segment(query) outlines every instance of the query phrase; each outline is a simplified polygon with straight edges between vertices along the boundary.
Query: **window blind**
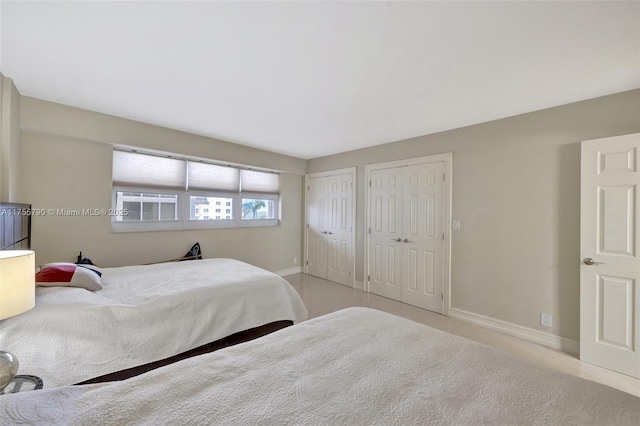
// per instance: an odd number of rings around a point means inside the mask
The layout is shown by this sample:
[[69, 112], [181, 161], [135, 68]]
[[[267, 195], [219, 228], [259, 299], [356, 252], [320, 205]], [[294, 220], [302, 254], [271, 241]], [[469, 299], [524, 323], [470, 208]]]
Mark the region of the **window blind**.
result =
[[174, 188], [185, 189], [186, 165], [184, 160], [160, 157], [132, 152], [117, 151], [113, 151], [113, 170], [112, 172], [113, 184], [119, 186], [138, 186], [156, 188]]
[[213, 190], [239, 192], [239, 169], [232, 167], [224, 166], [188, 161], [188, 189]]
[[241, 191], [246, 192], [279, 193], [280, 189], [280, 175], [275, 173], [264, 172], [242, 169], [244, 170], [240, 170], [241, 182]]
[[175, 158], [169, 158], [133, 152], [114, 150], [113, 155], [113, 168], [112, 177], [114, 186], [120, 186], [154, 188], [189, 189], [207, 191], [234, 192], [251, 192], [275, 194], [280, 194], [280, 174], [239, 168], [230, 166], [218, 165]]

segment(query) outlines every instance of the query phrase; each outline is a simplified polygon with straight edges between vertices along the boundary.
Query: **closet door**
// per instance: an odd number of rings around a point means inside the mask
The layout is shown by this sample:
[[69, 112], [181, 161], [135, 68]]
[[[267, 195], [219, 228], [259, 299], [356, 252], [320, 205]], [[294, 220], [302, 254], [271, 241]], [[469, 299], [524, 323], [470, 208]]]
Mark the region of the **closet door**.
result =
[[444, 162], [402, 167], [403, 172], [402, 257], [403, 284], [401, 301], [442, 314], [443, 301], [444, 235], [443, 223], [444, 219]]
[[326, 226], [327, 246], [327, 264], [328, 268], [327, 275], [328, 280], [350, 286], [352, 285], [352, 267], [353, 263], [351, 242], [352, 236], [352, 174], [329, 176], [328, 180], [327, 203], [327, 222]]
[[369, 266], [368, 277], [369, 291], [376, 294], [436, 312], [443, 313], [445, 252], [444, 229], [445, 217], [445, 162], [433, 162], [428, 163], [370, 170], [369, 207]]
[[353, 232], [354, 228], [353, 203], [353, 182], [355, 174], [355, 169], [344, 169], [339, 171], [329, 172], [325, 175], [316, 174], [307, 177], [307, 198], [306, 267], [305, 272], [312, 275], [345, 285], [353, 287], [355, 258], [353, 251]]
[[397, 300], [402, 300], [402, 254], [403, 244], [402, 239], [403, 175], [401, 167], [371, 171], [370, 177], [370, 237], [369, 290], [376, 294]]
[[308, 226], [307, 233], [307, 255], [308, 267], [307, 272], [311, 275], [326, 279], [328, 278], [327, 257], [327, 198], [329, 177], [319, 177], [317, 178], [310, 178], [308, 182], [308, 193], [307, 222]]

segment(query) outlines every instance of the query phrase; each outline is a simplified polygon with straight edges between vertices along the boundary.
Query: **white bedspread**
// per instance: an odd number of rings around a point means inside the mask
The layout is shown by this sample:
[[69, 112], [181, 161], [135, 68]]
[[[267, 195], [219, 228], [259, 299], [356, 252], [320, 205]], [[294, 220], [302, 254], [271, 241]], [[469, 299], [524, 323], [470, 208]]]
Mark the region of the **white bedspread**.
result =
[[284, 279], [270, 272], [234, 259], [207, 259], [203, 260], [103, 269], [103, 290], [93, 292], [82, 289], [61, 287], [37, 288], [35, 308], [21, 315], [0, 321], [0, 348], [17, 356], [21, 374], [32, 374], [43, 378], [45, 388], [76, 383], [109, 373], [167, 358], [238, 332], [280, 320], [304, 321], [308, 312], [294, 288]]
[[133, 424], [166, 425], [214, 424], [219, 425], [393, 425], [417, 425], [438, 424], [469, 425], [489, 424], [506, 425], [637, 425], [640, 418], [640, 399], [617, 390], [589, 381], [525, 363], [495, 349], [388, 314], [364, 308], [350, 308], [287, 328], [256, 340], [190, 359], [120, 382], [27, 392], [0, 397], [0, 424], [129, 425]]

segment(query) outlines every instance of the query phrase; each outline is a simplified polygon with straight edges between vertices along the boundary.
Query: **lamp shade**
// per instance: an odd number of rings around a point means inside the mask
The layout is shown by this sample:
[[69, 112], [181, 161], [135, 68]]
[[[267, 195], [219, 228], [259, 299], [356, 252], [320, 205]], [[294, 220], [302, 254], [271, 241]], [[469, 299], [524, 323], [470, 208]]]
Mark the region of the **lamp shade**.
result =
[[0, 251], [0, 320], [20, 314], [27, 311], [35, 306], [35, 255], [33, 251], [25, 250], [8, 250], [6, 251]]

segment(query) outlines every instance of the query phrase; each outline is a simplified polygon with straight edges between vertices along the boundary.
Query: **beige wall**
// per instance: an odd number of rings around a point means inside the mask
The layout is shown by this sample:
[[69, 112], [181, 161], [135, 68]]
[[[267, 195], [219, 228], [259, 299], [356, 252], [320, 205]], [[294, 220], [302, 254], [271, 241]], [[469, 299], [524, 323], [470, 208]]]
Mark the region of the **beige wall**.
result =
[[0, 72], [0, 201], [17, 202], [23, 202], [18, 192], [19, 188], [19, 171], [21, 130], [19, 125], [20, 95], [12, 80], [3, 76]]
[[234, 163], [274, 169], [302, 175], [306, 172], [306, 161], [297, 158], [235, 144], [224, 141], [125, 119], [28, 97], [22, 97], [20, 123], [21, 128], [26, 131], [74, 137], [82, 140], [121, 145], [126, 145], [224, 161]]
[[20, 118], [23, 130], [20, 174], [22, 178], [21, 193], [25, 201], [32, 203], [34, 209], [56, 209], [109, 208], [111, 201], [111, 182], [112, 144], [125, 144], [195, 156], [283, 170], [282, 187], [282, 223], [279, 227], [128, 233], [111, 233], [110, 217], [33, 216], [33, 247], [39, 264], [52, 261], [73, 261], [80, 250], [97, 264], [105, 266], [128, 265], [165, 260], [181, 256], [197, 241], [201, 243], [205, 257], [234, 257], [273, 271], [294, 268], [293, 256], [301, 260], [303, 177], [307, 162], [302, 160], [150, 125], [30, 98], [22, 97]]
[[462, 230], [452, 232], [452, 307], [461, 309], [545, 331], [551, 331], [539, 325], [541, 311], [554, 314], [552, 333], [575, 340], [579, 339], [580, 140], [640, 132], [640, 90], [618, 94], [454, 130], [308, 161], [308, 173], [357, 166], [357, 192], [356, 279], [364, 282], [364, 234], [365, 214], [364, 165], [448, 152], [453, 152], [453, 218], [462, 220]]

